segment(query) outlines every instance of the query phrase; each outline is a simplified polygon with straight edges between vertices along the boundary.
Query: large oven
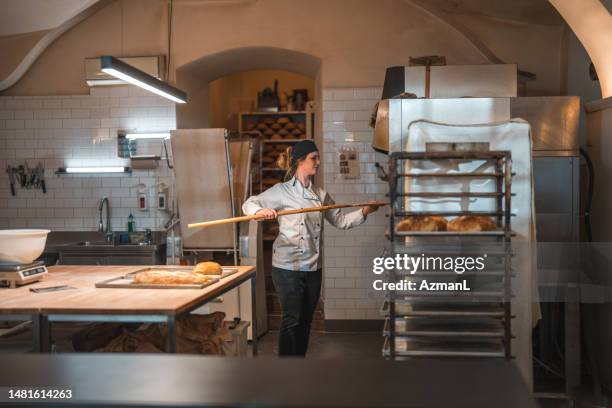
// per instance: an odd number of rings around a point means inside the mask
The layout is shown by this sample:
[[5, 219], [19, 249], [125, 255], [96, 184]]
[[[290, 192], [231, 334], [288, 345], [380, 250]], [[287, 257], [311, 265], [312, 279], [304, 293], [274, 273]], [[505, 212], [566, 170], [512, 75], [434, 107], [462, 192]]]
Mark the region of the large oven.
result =
[[[557, 344], [558, 318], [563, 317], [564, 373], [565, 388], [570, 389], [579, 383], [580, 374], [579, 333], [580, 322], [576, 304], [565, 302], [555, 305], [541, 302], [538, 272], [558, 263], [554, 251], [547, 251], [545, 243], [578, 241], [580, 233], [579, 198], [580, 155], [578, 132], [580, 101], [578, 97], [517, 97], [517, 70], [515, 65], [480, 65], [471, 66], [393, 67], [387, 70], [383, 95], [377, 109], [373, 144], [375, 150], [390, 154], [389, 172], [396, 185], [390, 184], [391, 195], [395, 194], [392, 213], [400, 203], [403, 209], [395, 215], [416, 214], [415, 208], [434, 214], [446, 214], [448, 220], [468, 209], [512, 214], [509, 224], [517, 231], [509, 241], [526, 258], [519, 262], [513, 261], [514, 271], [513, 295], [531, 302], [532, 307], [511, 311], [512, 321], [501, 325], [497, 335], [506, 338], [505, 347], [495, 356], [507, 358], [511, 354], [529, 384], [533, 386], [534, 360], [546, 364], [547, 350]], [[478, 187], [487, 183], [457, 181], [458, 168], [468, 169], [476, 179], [483, 168], [465, 163], [488, 156], [504, 154], [512, 168], [508, 179], [512, 186], [513, 194], [509, 208], [480, 206], [485, 200], [472, 197], [468, 207], [465, 195], [479, 195]], [[416, 181], [398, 181], [398, 175], [414, 174], [414, 168], [408, 162], [430, 162], [420, 169], [435, 169], [436, 173], [452, 173], [454, 182], [449, 182], [448, 174], [440, 180], [420, 178]], [[434, 193], [445, 197], [422, 204], [410, 190], [416, 187], [421, 194]], [[473, 237], [455, 236], [453, 242], [463, 245], [471, 241]], [[499, 232], [509, 227], [502, 216], [497, 223]], [[462, 167], [448, 165], [449, 157], [458, 160]], [[510, 347], [507, 337], [510, 324], [512, 341], [515, 347]], [[431, 248], [439, 246], [428, 237], [427, 245]], [[401, 328], [415, 327], [415, 323], [406, 321]], [[487, 177], [491, 178], [490, 185], [495, 186], [492, 169]], [[449, 205], [449, 197], [456, 193], [455, 201]], [[400, 342], [386, 348], [387, 357], [394, 346]], [[512, 306], [519, 303], [505, 297]], [[495, 190], [486, 190], [487, 194], [495, 194]], [[442, 165], [431, 164], [442, 159]], [[533, 360], [532, 349], [538, 357]], [[503, 307], [501, 313], [510, 314]], [[386, 332], [392, 331], [387, 323]]]

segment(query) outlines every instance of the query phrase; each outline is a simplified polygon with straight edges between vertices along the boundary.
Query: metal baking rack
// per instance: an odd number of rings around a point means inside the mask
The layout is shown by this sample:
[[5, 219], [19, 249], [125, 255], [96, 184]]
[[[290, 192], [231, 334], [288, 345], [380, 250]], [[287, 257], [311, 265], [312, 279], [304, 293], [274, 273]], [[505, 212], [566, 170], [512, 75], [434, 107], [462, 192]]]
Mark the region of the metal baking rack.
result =
[[[402, 359], [416, 357], [483, 357], [512, 358], [511, 341], [512, 337], [511, 322], [514, 317], [511, 310], [511, 280], [513, 276], [511, 239], [514, 235], [511, 229], [511, 204], [512, 190], [511, 153], [507, 151], [483, 151], [452, 152], [398, 152], [390, 154], [389, 163], [390, 228], [386, 235], [390, 241], [389, 257], [401, 254], [436, 256], [463, 256], [487, 253], [487, 267], [481, 271], [467, 271], [460, 275], [453, 271], [431, 270], [410, 273], [394, 270], [387, 272], [387, 282], [397, 282], [402, 279], [454, 282], [460, 279], [473, 280], [479, 287], [469, 292], [453, 291], [446, 292], [424, 291], [411, 291], [408, 295], [387, 290], [382, 310], [385, 317], [383, 355], [391, 359]], [[444, 232], [396, 231], [397, 223], [403, 218], [417, 215], [434, 215], [448, 217], [475, 215], [491, 216], [496, 222], [497, 229], [493, 231], [471, 232]], [[406, 191], [406, 181], [410, 179], [495, 179], [495, 192], [432, 191], [422, 192]], [[412, 198], [430, 199], [467, 198], [495, 200], [494, 211], [406, 211], [406, 201]], [[493, 164], [493, 171], [438, 173], [412, 170], [409, 162], [438, 160], [485, 161]]]

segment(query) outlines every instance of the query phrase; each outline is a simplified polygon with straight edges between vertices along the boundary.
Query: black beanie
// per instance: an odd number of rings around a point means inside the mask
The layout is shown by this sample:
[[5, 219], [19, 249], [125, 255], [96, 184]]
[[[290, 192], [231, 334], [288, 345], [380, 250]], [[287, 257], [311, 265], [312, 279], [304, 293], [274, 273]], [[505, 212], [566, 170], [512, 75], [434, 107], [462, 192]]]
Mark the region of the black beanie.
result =
[[291, 158], [293, 163], [297, 163], [297, 161], [312, 152], [318, 151], [316, 144], [311, 140], [302, 140], [294, 145], [291, 152]]

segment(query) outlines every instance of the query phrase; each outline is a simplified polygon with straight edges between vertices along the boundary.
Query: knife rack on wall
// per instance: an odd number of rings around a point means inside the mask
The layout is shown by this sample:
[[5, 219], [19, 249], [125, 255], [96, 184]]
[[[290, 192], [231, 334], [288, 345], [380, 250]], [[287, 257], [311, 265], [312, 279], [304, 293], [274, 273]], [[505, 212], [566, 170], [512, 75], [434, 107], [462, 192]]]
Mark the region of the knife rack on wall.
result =
[[27, 162], [14, 166], [8, 165], [6, 171], [10, 185], [11, 195], [16, 196], [15, 185], [22, 187], [20, 188], [33, 189], [41, 189], [43, 193], [46, 193], [45, 177], [44, 173], [45, 173], [44, 165], [40, 162], [34, 167], [29, 167]]

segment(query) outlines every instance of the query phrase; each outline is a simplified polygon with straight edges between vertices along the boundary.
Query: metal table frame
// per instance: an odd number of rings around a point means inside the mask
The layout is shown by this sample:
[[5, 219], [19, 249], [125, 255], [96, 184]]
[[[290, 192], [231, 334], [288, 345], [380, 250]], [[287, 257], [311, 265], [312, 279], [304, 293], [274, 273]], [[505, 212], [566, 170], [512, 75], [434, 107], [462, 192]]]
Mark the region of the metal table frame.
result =
[[236, 288], [246, 281], [251, 280], [252, 326], [252, 348], [253, 356], [257, 356], [258, 350], [258, 338], [256, 304], [256, 281], [257, 271], [253, 270], [250, 274], [234, 281], [219, 292], [196, 303], [188, 309], [177, 314], [152, 313], [148, 314], [116, 314], [111, 311], [91, 314], [83, 313], [64, 313], [41, 310], [38, 314], [0, 314], [0, 320], [15, 321], [24, 321], [31, 320], [33, 324], [33, 351], [46, 353], [51, 351], [51, 323], [56, 322], [96, 322], [119, 323], [165, 323], [168, 328], [166, 351], [170, 353], [176, 353], [176, 318], [188, 313], [206, 304], [231, 290]]
[[20, 321], [24, 322], [31, 321], [32, 323], [32, 333], [33, 351], [37, 352], [41, 352], [41, 321], [39, 313], [19, 313], [1, 314], [0, 312], [0, 321]]

